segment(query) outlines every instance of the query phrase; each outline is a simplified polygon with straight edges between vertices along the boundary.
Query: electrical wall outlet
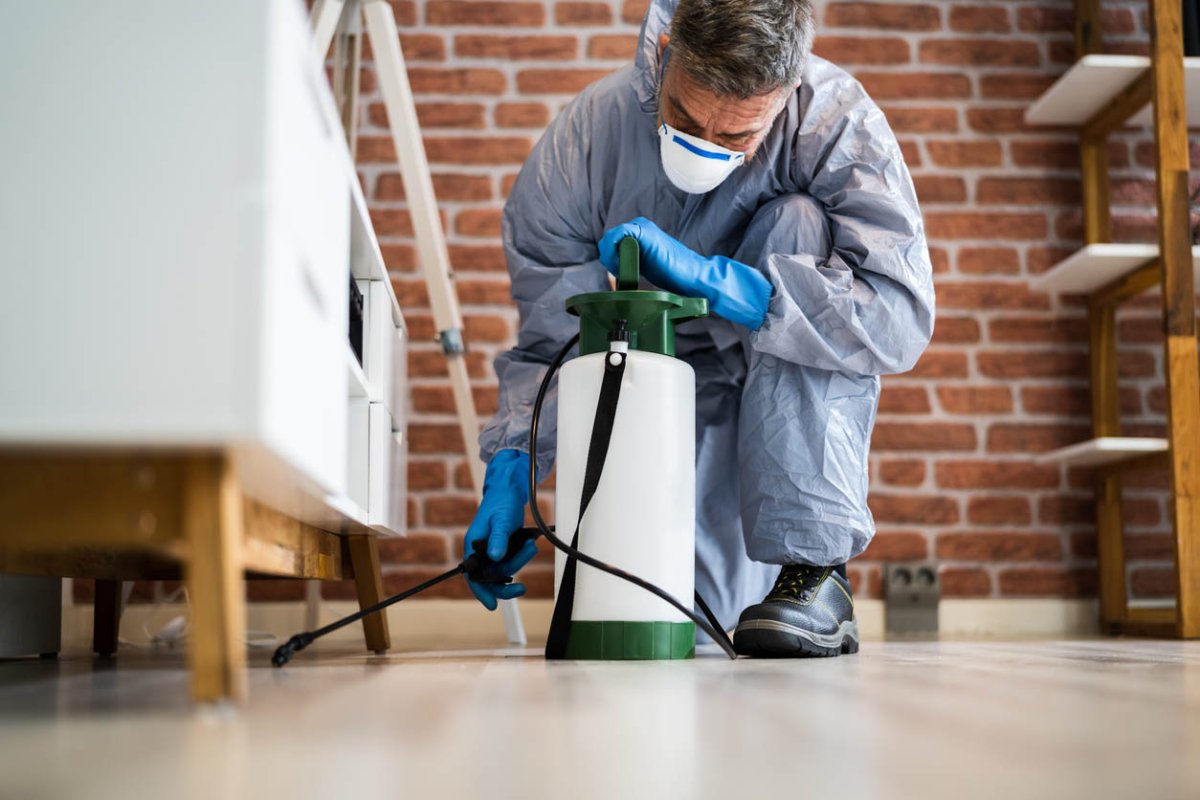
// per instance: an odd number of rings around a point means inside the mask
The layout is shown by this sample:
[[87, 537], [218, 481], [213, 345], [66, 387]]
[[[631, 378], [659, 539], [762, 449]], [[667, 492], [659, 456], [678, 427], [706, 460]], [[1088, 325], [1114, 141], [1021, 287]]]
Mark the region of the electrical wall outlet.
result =
[[884, 564], [883, 585], [885, 601], [885, 628], [888, 635], [932, 634], [938, 632], [938, 607], [940, 600], [940, 579], [935, 565], [927, 563]]

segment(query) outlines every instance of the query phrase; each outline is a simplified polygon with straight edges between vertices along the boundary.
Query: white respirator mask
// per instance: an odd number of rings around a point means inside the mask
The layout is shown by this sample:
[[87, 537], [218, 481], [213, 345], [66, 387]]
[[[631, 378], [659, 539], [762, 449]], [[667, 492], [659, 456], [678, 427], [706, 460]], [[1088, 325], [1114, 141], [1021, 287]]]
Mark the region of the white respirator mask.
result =
[[659, 69], [660, 124], [659, 129], [661, 159], [664, 171], [671, 183], [679, 189], [690, 194], [703, 194], [715, 189], [738, 167], [744, 163], [745, 153], [729, 150], [692, 135], [684, 133], [668, 125], [661, 116], [662, 84], [669, 48], [664, 48]]
[[659, 128], [661, 158], [664, 171], [672, 184], [681, 190], [691, 194], [702, 194], [715, 189], [738, 167], [744, 163], [745, 153], [729, 150], [673, 128], [663, 121]]

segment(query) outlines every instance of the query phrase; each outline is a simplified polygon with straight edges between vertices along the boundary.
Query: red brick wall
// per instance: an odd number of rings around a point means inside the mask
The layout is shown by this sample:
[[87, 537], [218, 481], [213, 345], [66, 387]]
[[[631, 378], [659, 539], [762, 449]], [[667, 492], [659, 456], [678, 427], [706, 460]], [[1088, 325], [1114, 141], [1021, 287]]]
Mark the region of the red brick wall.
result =
[[[924, 208], [937, 279], [939, 318], [934, 342], [914, 372], [885, 380], [871, 463], [872, 498], [880, 534], [851, 570], [860, 591], [876, 596], [880, 562], [889, 559], [935, 559], [940, 565], [947, 596], [1078, 596], [1095, 594], [1094, 539], [1087, 474], [1033, 463], [1030, 454], [1088, 437], [1086, 318], [1081, 300], [1031, 292], [1027, 278], [1046, 269], [1081, 243], [1077, 152], [1070, 134], [1024, 126], [1021, 112], [1073, 59], [1071, 3], [1000, 2], [983, 4], [827, 2], [820, 4], [817, 52], [850, 69], [880, 103], [900, 138]], [[401, 0], [395, 6], [463, 303], [476, 398], [481, 413], [492, 414], [497, 397], [490, 359], [513, 340], [516, 320], [498, 238], [502, 202], [514, 176], [548, 120], [583, 86], [631, 59], [645, 2], [495, 2], [480, 0]], [[400, 587], [451, 564], [473, 509], [464, 456], [422, 283], [415, 271], [409, 224], [370, 67], [363, 78], [369, 104], [358, 157], [381, 243], [412, 334], [411, 535], [385, 545], [389, 588]], [[1129, 433], [1159, 430], [1163, 400], [1153, 299], [1121, 312], [1123, 400]], [[1149, 483], [1127, 495], [1133, 593], [1144, 598], [1169, 592], [1163, 498]], [[1153, 239], [1149, 137], [1136, 131], [1112, 144], [1118, 240]], [[1147, 37], [1142, 3], [1105, 3], [1105, 50], [1142, 53]], [[548, 595], [551, 581], [548, 552], [524, 574], [534, 595]], [[452, 595], [466, 591], [459, 581], [447, 587]]]

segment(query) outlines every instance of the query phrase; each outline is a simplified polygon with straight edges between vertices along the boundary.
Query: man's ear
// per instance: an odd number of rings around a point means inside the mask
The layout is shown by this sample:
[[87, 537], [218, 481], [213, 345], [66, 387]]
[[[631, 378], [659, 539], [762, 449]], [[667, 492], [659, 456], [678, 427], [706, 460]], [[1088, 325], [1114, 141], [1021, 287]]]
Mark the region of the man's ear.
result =
[[669, 34], [665, 31], [660, 33], [658, 39], [658, 54], [661, 62], [663, 54], [669, 42]]

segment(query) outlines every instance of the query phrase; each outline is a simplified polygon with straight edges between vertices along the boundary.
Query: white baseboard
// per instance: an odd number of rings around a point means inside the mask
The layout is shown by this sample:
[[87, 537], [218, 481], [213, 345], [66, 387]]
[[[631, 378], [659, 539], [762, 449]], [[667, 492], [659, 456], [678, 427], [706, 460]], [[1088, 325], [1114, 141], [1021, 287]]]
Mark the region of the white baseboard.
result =
[[[939, 616], [941, 638], [963, 639], [1072, 637], [1097, 633], [1097, 604], [1095, 600], [1044, 599], [948, 599], [941, 602]], [[486, 612], [473, 600], [410, 600], [388, 609], [389, 624], [394, 645], [408, 649], [454, 649], [466, 646], [499, 647], [507, 645], [501, 615]], [[304, 604], [299, 602], [250, 603], [248, 613], [248, 628], [286, 638], [304, 627]], [[144, 642], [143, 625], [148, 624], [152, 631], [174, 616], [185, 612], [184, 606], [129, 605], [122, 619], [122, 638]], [[63, 649], [85, 651], [90, 647], [92, 606], [68, 604], [63, 613]], [[544, 639], [552, 611], [551, 600], [521, 600], [520, 606], [531, 642], [539, 645]], [[855, 607], [864, 640], [884, 639], [884, 602], [880, 600], [858, 600]], [[352, 601], [323, 602], [320, 621], [324, 624], [357, 609]], [[361, 636], [361, 628], [355, 624], [329, 635], [328, 642], [354, 642]]]

